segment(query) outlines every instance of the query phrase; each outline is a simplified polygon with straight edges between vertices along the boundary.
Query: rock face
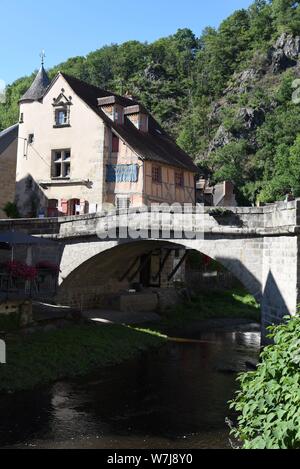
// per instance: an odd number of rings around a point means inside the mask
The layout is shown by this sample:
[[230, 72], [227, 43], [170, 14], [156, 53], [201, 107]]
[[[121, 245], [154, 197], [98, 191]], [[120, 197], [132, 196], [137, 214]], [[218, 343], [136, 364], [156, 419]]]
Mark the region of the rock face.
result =
[[278, 73], [296, 65], [299, 59], [300, 49], [300, 36], [293, 37], [291, 34], [283, 33], [279, 38], [272, 49], [270, 50], [269, 55], [271, 62], [271, 69], [273, 73]]
[[231, 94], [241, 94], [246, 92], [255, 86], [255, 81], [261, 77], [261, 71], [253, 68], [242, 71], [239, 73], [235, 73], [233, 77], [233, 83], [228, 86], [224, 92], [224, 95]]
[[[280, 83], [280, 74], [291, 67], [295, 67], [295, 71], [300, 77], [300, 36], [294, 36], [288, 33], [283, 33], [269, 50], [267, 54], [262, 52], [257, 54], [253, 59], [251, 66], [243, 71], [238, 71], [232, 76], [230, 81], [221, 98], [216, 102], [211, 105], [211, 111], [208, 117], [212, 127], [216, 130], [207, 150], [203, 156], [203, 161], [208, 161], [212, 153], [222, 148], [232, 142], [244, 139], [254, 152], [258, 147], [256, 131], [265, 121], [266, 116], [278, 106], [278, 102], [268, 94], [268, 87]], [[257, 100], [240, 100], [241, 95], [255, 96], [256, 90], [264, 91], [269, 99], [258, 98], [257, 108], [252, 102]], [[236, 124], [229, 128], [224, 124], [223, 111], [227, 109], [232, 111], [233, 120]]]
[[265, 113], [263, 109], [259, 108], [256, 109], [252, 108], [240, 108], [236, 116], [237, 120], [239, 120], [241, 124], [239, 131], [233, 132], [228, 131], [223, 125], [220, 126], [214, 138], [211, 143], [209, 148], [208, 153], [209, 154], [223, 147], [233, 141], [242, 138], [247, 138], [252, 147], [256, 147], [256, 143], [253, 132], [260, 126], [264, 123], [265, 119]]
[[254, 130], [261, 125], [262, 125], [265, 119], [265, 114], [263, 109], [243, 108], [241, 108], [238, 113], [238, 118], [243, 122], [245, 129], [249, 130], [250, 131]]
[[232, 140], [232, 136], [229, 131], [227, 131], [223, 125], [221, 125], [218, 130], [215, 136], [210, 145], [209, 149], [209, 153], [210, 153], [219, 149], [230, 143]]

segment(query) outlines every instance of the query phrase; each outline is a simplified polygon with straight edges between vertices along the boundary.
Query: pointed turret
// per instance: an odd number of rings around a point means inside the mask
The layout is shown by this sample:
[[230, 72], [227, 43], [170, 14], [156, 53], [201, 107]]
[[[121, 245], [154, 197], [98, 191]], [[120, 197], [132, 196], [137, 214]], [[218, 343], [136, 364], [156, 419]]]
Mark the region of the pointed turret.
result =
[[45, 69], [44, 68], [43, 63], [34, 81], [31, 86], [27, 91], [22, 97], [20, 100], [20, 103], [25, 102], [30, 102], [39, 101], [44, 95], [50, 83], [50, 80]]

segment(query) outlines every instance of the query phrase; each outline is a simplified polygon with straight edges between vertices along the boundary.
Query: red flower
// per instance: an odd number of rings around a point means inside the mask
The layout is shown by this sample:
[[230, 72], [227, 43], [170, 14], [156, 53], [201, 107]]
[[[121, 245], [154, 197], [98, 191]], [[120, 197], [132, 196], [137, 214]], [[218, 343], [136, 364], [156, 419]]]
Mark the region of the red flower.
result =
[[20, 278], [27, 281], [34, 280], [37, 276], [37, 270], [34, 266], [30, 266], [17, 261], [11, 261], [5, 264], [6, 269], [10, 274], [13, 278]]

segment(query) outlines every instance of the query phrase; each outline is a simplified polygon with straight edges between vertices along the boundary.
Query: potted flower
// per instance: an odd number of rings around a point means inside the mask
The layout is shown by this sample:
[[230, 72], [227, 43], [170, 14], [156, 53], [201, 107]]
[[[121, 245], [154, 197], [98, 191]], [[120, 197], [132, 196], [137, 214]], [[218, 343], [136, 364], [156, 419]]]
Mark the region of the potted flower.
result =
[[37, 276], [37, 270], [34, 266], [30, 266], [24, 263], [17, 261], [10, 261], [6, 263], [6, 269], [12, 278], [25, 280], [26, 281], [30, 281], [34, 280]]

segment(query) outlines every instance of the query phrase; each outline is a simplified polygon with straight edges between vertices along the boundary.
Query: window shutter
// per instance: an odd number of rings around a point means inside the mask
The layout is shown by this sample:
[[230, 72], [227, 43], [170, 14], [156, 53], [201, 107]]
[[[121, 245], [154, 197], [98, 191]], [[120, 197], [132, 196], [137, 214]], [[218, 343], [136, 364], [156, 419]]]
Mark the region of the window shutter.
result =
[[64, 215], [68, 215], [68, 201], [66, 200], [61, 200], [61, 211]]

